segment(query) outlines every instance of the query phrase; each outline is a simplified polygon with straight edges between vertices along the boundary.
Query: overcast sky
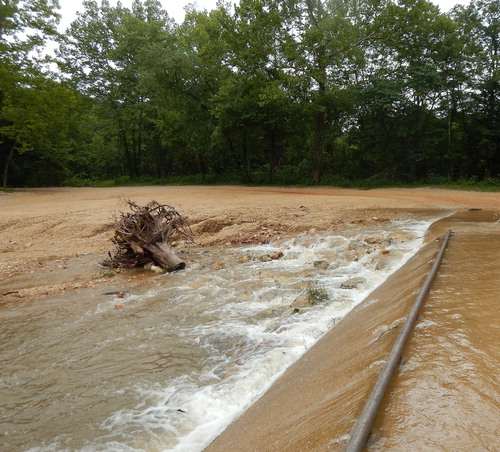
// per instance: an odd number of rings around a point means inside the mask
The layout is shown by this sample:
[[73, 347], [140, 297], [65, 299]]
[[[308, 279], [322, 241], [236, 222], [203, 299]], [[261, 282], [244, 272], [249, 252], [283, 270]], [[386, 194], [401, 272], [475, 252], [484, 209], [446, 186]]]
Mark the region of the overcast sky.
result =
[[[215, 8], [217, 0], [198, 0], [194, 1], [184, 0], [160, 0], [163, 7], [168, 13], [170, 17], [174, 18], [178, 23], [183, 21], [184, 17], [184, 6], [190, 4], [196, 4], [197, 9], [201, 10], [205, 9], [209, 10]], [[61, 31], [65, 30], [76, 17], [76, 12], [82, 10], [82, 4], [83, 0], [58, 0], [61, 7], [59, 12], [62, 16], [60, 25]], [[132, 3], [132, 0], [120, 0], [123, 6], [130, 7]], [[114, 6], [117, 2], [117, 0], [110, 0], [110, 4]], [[100, 0], [97, 1], [100, 5]]]
[[[208, 10], [212, 9], [216, 6], [217, 0], [197, 0], [193, 1], [185, 0], [160, 0], [164, 8], [168, 12], [169, 16], [173, 18], [179, 23], [183, 21], [184, 17], [184, 7], [188, 4], [195, 4], [197, 9], [200, 10], [206, 9]], [[59, 12], [61, 13], [62, 17], [60, 25], [61, 31], [64, 31], [76, 17], [76, 12], [82, 10], [82, 0], [59, 0], [61, 8]], [[430, 0], [439, 5], [442, 11], [446, 11], [458, 3], [464, 4], [468, 3], [468, 0]], [[132, 4], [132, 0], [121, 0], [122, 4], [128, 7]], [[117, 1], [115, 0], [110, 0], [110, 4], [116, 5]], [[238, 0], [232, 0], [233, 3]]]

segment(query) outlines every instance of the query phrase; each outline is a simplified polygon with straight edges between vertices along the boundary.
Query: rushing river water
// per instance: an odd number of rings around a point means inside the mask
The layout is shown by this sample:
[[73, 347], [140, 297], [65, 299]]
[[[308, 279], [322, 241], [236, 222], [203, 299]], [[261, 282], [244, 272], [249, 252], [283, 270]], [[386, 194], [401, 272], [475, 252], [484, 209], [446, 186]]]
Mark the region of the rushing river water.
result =
[[[339, 235], [304, 235], [279, 244], [218, 251], [219, 266], [192, 265], [183, 272], [155, 277], [148, 288], [133, 287], [127, 296], [121, 298], [87, 290], [39, 300], [33, 303], [0, 304], [0, 451], [58, 451], [69, 450], [94, 451], [200, 451], [243, 410], [268, 388], [288, 366], [306, 352], [317, 339], [418, 250], [431, 219], [390, 223], [377, 228], [354, 228]], [[280, 251], [285, 254], [281, 259], [263, 262], [257, 257]], [[310, 306], [292, 305], [300, 297], [316, 301]]]

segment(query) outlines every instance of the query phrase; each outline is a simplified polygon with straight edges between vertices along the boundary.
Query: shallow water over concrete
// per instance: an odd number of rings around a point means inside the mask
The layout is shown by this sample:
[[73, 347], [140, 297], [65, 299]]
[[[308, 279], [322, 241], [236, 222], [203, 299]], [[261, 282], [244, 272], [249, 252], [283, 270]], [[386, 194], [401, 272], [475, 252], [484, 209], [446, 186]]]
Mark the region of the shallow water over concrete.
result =
[[399, 375], [394, 380], [373, 431], [369, 449], [375, 451], [402, 450], [402, 447], [416, 451], [447, 451], [498, 450], [500, 443], [500, 233], [499, 216], [479, 211], [468, 211], [439, 222], [436, 227], [451, 228], [454, 233], [415, 330], [407, 345]]

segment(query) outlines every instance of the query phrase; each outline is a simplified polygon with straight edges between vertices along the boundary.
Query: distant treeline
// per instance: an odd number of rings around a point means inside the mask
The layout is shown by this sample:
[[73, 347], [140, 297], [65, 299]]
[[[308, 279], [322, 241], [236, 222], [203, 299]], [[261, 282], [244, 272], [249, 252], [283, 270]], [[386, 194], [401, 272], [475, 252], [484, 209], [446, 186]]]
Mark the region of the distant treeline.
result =
[[[131, 8], [110, 6], [108, 0], [84, 2], [84, 9], [63, 35], [57, 33], [57, 0], [0, 0], [0, 167], [4, 186], [82, 185], [108, 180], [209, 183], [292, 184], [347, 184], [357, 181], [380, 183], [445, 183], [459, 181], [495, 183], [500, 181], [499, 0], [474, 0], [445, 14], [427, 0], [240, 0], [239, 5], [221, 4], [211, 12], [188, 11], [181, 25], [172, 20], [156, 0], [135, 0]], [[57, 48], [50, 59], [43, 54], [49, 43]]]

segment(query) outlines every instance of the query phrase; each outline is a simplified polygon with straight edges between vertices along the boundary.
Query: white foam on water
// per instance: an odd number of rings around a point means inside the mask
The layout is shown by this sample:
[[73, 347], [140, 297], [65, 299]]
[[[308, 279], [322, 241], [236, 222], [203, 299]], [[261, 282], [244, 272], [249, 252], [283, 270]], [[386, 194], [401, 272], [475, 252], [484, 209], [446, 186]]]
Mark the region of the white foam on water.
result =
[[[415, 253], [421, 245], [425, 231], [432, 221], [412, 221], [387, 223], [383, 228], [361, 229], [350, 236], [298, 237], [277, 247], [272, 245], [248, 247], [241, 251], [252, 256], [281, 251], [286, 253], [282, 259], [268, 262], [252, 261], [241, 265], [205, 273], [200, 270], [189, 272], [197, 279], [194, 288], [185, 281], [174, 290], [169, 286], [169, 297], [174, 299], [175, 307], [186, 310], [186, 316], [200, 316], [196, 323], [177, 323], [177, 335], [205, 352], [206, 359], [191, 371], [159, 384], [137, 382], [131, 390], [136, 392], [140, 401], [137, 406], [114, 413], [102, 424], [102, 430], [115, 434], [123, 431], [123, 438], [130, 438], [130, 432], [142, 431], [142, 435], [124, 441], [122, 450], [138, 450], [201, 451], [240, 414], [268, 389], [287, 368], [300, 357], [328, 330]], [[385, 245], [393, 260], [384, 268], [377, 271], [373, 253], [361, 253], [357, 261], [352, 261], [348, 246], [354, 241], [362, 242], [363, 237], [376, 233], [384, 235], [388, 241]], [[298, 296], [306, 294], [310, 283], [327, 295], [328, 300], [311, 306], [294, 309], [291, 305]], [[389, 239], [391, 232], [407, 233], [413, 240], [397, 242]], [[116, 440], [99, 443], [99, 450], [116, 451]], [[331, 267], [322, 270], [315, 268], [312, 263], [319, 260], [327, 260]], [[351, 278], [361, 278], [352, 288], [342, 288], [342, 283]], [[110, 302], [99, 308], [103, 313], [109, 309]], [[163, 289], [159, 288], [156, 295], [161, 297]], [[146, 295], [151, 300], [156, 294]]]

